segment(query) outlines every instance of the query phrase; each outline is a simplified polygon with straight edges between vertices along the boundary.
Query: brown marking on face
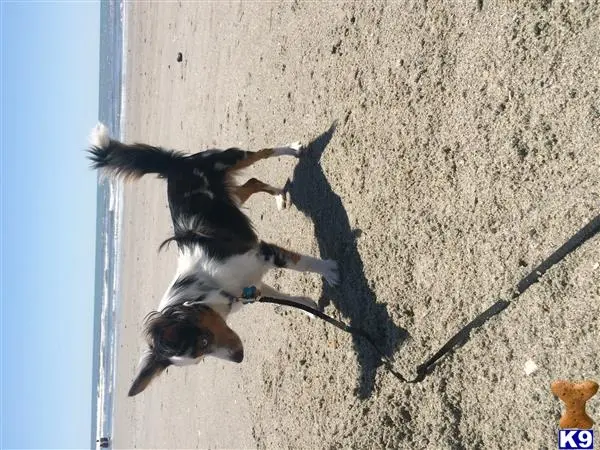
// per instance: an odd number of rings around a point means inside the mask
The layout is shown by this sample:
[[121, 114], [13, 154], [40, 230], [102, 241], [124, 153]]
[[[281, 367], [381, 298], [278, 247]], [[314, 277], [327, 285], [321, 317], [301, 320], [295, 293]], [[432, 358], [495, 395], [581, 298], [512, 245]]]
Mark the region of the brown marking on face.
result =
[[267, 148], [254, 152], [249, 152], [246, 158], [238, 162], [228, 170], [232, 171], [236, 171], [247, 167], [253, 164], [262, 159], [265, 159], [273, 155], [274, 151], [272, 148]]
[[585, 408], [586, 402], [595, 395], [598, 390], [599, 384], [593, 381], [586, 381], [578, 383], [574, 383], [563, 380], [552, 382], [551, 390], [556, 396], [562, 400], [565, 405], [565, 411], [559, 422], [560, 429], [589, 429], [593, 427], [594, 422], [587, 414]]
[[[207, 309], [200, 314], [198, 321], [198, 328], [208, 329], [211, 333], [214, 339], [212, 343], [212, 348], [227, 349], [232, 355], [243, 350], [243, 345], [238, 335], [234, 331], [229, 328], [221, 316], [216, 312], [211, 309]], [[202, 356], [202, 352], [201, 354], [193, 355], [196, 357]]]

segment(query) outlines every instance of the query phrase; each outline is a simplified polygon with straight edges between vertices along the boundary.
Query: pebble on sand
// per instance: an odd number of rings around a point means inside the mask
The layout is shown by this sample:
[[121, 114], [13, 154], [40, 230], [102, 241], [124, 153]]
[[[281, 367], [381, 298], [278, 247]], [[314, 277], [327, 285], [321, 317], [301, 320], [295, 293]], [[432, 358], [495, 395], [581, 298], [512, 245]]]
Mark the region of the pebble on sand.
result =
[[525, 364], [524, 369], [526, 375], [528, 376], [533, 374], [534, 373], [538, 370], [538, 367], [536, 363], [532, 360], [528, 360]]

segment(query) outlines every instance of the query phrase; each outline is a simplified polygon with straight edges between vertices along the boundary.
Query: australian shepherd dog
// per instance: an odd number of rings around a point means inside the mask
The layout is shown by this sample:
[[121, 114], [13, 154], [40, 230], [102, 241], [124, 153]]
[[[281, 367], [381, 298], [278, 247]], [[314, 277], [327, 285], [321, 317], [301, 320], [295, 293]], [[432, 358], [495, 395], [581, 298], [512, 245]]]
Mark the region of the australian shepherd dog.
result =
[[338, 284], [339, 275], [336, 262], [299, 254], [259, 239], [249, 219], [240, 208], [253, 193], [262, 192], [275, 196], [279, 207], [286, 207], [286, 192], [253, 178], [240, 185], [235, 182], [235, 173], [262, 159], [281, 156], [302, 157], [304, 148], [299, 144], [264, 149], [254, 152], [233, 148], [222, 150], [210, 149], [192, 155], [144, 144], [125, 144], [110, 138], [107, 128], [100, 124], [93, 130], [89, 152], [94, 168], [100, 169], [109, 175], [126, 179], [136, 179], [150, 173], [166, 180], [169, 206], [173, 225], [173, 235], [160, 245], [177, 244], [178, 262], [174, 277], [163, 296], [157, 309], [146, 316], [144, 327], [148, 347], [141, 359], [138, 371], [129, 391], [129, 397], [141, 393], [154, 378], [170, 365], [193, 365], [208, 355], [240, 363], [243, 358], [243, 346], [239, 337], [226, 323], [227, 316], [242, 304], [238, 301], [245, 289], [255, 289], [260, 295], [284, 299], [315, 308], [315, 302], [307, 298], [287, 296], [261, 282], [265, 272], [275, 267], [320, 274], [332, 285]]

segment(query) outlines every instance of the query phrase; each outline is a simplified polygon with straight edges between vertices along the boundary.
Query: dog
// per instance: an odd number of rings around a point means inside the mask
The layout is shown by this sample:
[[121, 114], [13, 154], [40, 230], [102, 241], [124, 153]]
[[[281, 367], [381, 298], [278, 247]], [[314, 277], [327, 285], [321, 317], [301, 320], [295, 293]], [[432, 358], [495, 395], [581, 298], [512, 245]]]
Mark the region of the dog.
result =
[[339, 282], [338, 263], [297, 253], [259, 239], [248, 217], [242, 212], [241, 207], [251, 195], [262, 191], [274, 196], [279, 209], [286, 206], [285, 191], [253, 178], [241, 185], [236, 183], [235, 175], [245, 168], [263, 159], [282, 156], [302, 157], [306, 148], [297, 143], [282, 147], [267, 148], [254, 152], [231, 148], [224, 150], [210, 149], [193, 155], [144, 144], [129, 145], [110, 138], [108, 129], [100, 123], [92, 132], [89, 153], [93, 168], [129, 181], [152, 173], [166, 180], [169, 206], [173, 225], [173, 235], [162, 243], [160, 249], [174, 242], [178, 250], [178, 261], [174, 278], [164, 294], [156, 311], [150, 312], [143, 323], [147, 344], [128, 394], [133, 397], [143, 391], [153, 379], [171, 365], [184, 366], [198, 363], [204, 356], [212, 356], [238, 363], [243, 360], [244, 351], [240, 336], [225, 324], [229, 314], [240, 309], [243, 289], [256, 288], [259, 295], [283, 299], [316, 308], [316, 303], [311, 299], [282, 294], [261, 281], [268, 269], [281, 268], [321, 274], [332, 286]]

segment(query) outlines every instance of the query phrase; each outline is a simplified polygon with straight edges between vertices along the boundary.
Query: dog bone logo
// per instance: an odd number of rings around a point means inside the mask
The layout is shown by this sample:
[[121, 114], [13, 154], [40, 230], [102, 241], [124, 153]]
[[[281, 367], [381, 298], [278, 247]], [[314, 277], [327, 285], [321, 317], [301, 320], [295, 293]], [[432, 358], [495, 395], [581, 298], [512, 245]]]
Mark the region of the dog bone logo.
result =
[[560, 429], [591, 429], [594, 422], [587, 414], [585, 408], [586, 402], [595, 395], [599, 387], [598, 383], [589, 380], [578, 383], [574, 383], [563, 380], [559, 380], [552, 383], [551, 388], [552, 393], [559, 398], [565, 405], [565, 411], [559, 422]]

